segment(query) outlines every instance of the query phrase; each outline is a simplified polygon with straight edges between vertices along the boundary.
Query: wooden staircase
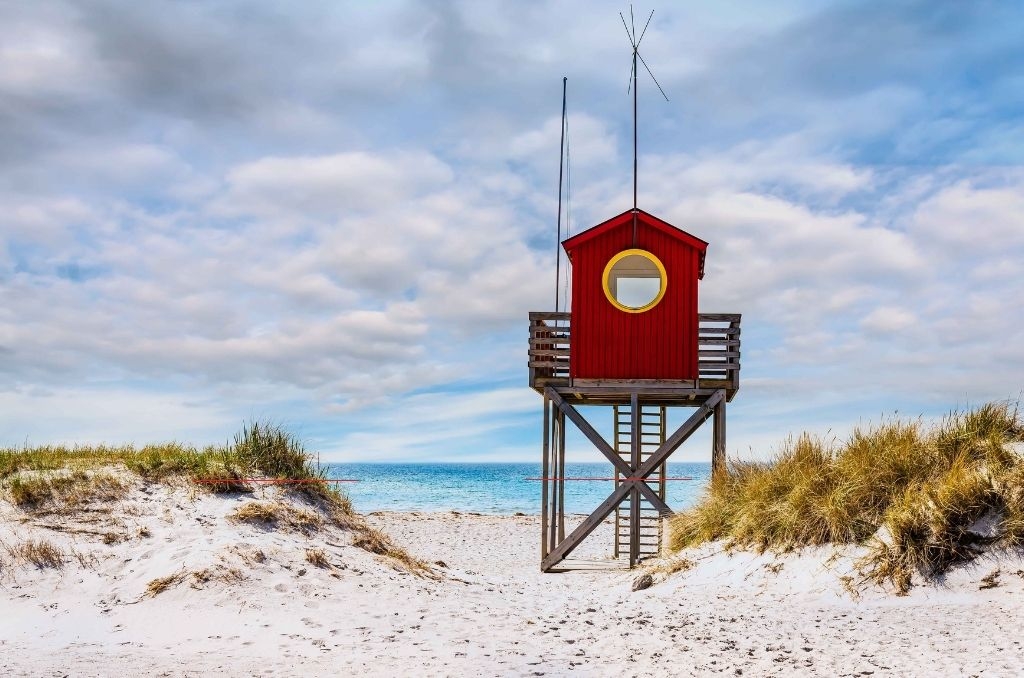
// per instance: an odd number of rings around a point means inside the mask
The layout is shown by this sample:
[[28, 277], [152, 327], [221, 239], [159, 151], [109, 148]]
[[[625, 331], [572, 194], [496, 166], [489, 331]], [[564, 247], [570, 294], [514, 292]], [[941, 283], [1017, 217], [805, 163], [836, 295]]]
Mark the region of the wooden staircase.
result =
[[[640, 463], [645, 462], [666, 439], [666, 407], [640, 405]], [[645, 497], [639, 496], [639, 541], [638, 560], [657, 555], [661, 548], [663, 533], [663, 521], [658, 512]], [[617, 454], [628, 464], [633, 464], [631, 432], [632, 426], [632, 413], [630, 405], [615, 405], [614, 410], [614, 447]], [[615, 531], [614, 558], [630, 557], [630, 520], [633, 497], [628, 495], [615, 510]], [[658, 495], [663, 501], [666, 497], [666, 464], [662, 464], [648, 478], [648, 484], [657, 488]], [[623, 477], [620, 473], [616, 473], [617, 478]]]

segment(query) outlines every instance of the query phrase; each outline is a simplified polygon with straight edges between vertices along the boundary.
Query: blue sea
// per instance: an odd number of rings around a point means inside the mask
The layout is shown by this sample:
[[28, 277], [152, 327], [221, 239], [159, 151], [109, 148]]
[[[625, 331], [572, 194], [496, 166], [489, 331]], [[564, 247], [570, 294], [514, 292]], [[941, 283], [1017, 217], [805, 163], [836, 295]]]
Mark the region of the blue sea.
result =
[[[375, 511], [455, 511], [489, 514], [540, 513], [541, 482], [527, 479], [541, 476], [541, 465], [528, 463], [342, 463], [327, 465], [329, 477], [359, 479], [355, 482], [340, 485], [353, 501], [356, 510], [363, 513]], [[668, 477], [692, 477], [692, 480], [668, 481], [667, 504], [676, 511], [692, 506], [706, 486], [710, 475], [710, 463], [670, 463]], [[612, 491], [615, 483], [608, 481], [566, 481], [565, 508], [568, 513], [591, 513]], [[612, 465], [603, 463], [566, 463], [566, 477], [612, 477]]]

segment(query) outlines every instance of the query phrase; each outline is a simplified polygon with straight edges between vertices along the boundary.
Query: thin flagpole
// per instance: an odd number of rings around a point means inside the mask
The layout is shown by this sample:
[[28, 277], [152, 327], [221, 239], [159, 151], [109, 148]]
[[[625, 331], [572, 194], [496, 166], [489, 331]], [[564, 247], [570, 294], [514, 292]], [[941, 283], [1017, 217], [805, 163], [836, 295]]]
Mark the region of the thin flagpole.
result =
[[634, 76], [633, 85], [633, 118], [634, 116], [633, 160], [633, 248], [637, 248], [637, 227], [638, 187], [638, 151], [637, 92], [638, 88], [637, 67], [637, 49], [634, 42], [633, 59], [633, 72]]
[[567, 77], [563, 77], [562, 117], [561, 121], [559, 178], [558, 195], [557, 233], [556, 244], [556, 265], [555, 304], [555, 312], [559, 312], [559, 288], [560, 278], [561, 240], [562, 196], [565, 142]]

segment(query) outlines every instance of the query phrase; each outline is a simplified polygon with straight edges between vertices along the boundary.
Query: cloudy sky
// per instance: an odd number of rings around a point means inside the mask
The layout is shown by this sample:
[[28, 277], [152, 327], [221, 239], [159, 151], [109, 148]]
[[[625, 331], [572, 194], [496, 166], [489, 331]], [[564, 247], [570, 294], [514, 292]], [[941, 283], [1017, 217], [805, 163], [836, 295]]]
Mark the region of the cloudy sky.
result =
[[[62, 442], [223, 441], [247, 418], [268, 418], [288, 424], [328, 460], [533, 460], [539, 458], [540, 398], [526, 386], [526, 312], [552, 308], [561, 78], [568, 76], [573, 233], [631, 206], [631, 101], [626, 92], [630, 52], [618, 14], [624, 2], [77, 2], [0, 0], [0, 446]], [[696, 1], [637, 6], [638, 14], [656, 10], [641, 49], [671, 101], [642, 79], [640, 206], [710, 242], [701, 309], [744, 314], [742, 390], [730, 408], [730, 453], [761, 456], [790, 431], [843, 432], [889, 413], [935, 417], [953, 407], [1020, 395], [1024, 380], [1024, 6], [1017, 1]], [[682, 458], [708, 459], [709, 449], [698, 439]]]

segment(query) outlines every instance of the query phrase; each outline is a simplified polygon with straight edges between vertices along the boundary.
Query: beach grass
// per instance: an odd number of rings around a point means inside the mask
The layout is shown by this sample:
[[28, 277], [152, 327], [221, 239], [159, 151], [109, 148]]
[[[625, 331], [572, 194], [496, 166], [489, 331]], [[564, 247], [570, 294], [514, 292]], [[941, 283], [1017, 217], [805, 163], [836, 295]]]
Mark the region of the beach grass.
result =
[[305, 533], [310, 533], [319, 530], [323, 524], [322, 518], [317, 514], [277, 502], [250, 502], [240, 507], [230, 514], [229, 518], [236, 521], [294, 530]]
[[[432, 576], [432, 569], [426, 562], [414, 557], [356, 514], [348, 497], [326, 481], [326, 469], [318, 464], [299, 438], [278, 425], [264, 422], [249, 422], [225, 445], [200, 448], [176, 442], [142, 446], [44, 446], [0, 449], [0, 494], [25, 511], [67, 514], [95, 501], [112, 501], [123, 498], [131, 488], [125, 473], [149, 482], [192, 482], [197, 490], [219, 493], [253, 492], [250, 478], [287, 480], [283, 491], [301, 497], [314, 512], [276, 501], [248, 502], [231, 513], [228, 518], [236, 523], [301, 532], [308, 535], [323, 528], [325, 521], [352, 532], [352, 545], [391, 559], [399, 566], [417, 574]], [[178, 581], [172, 578], [153, 582], [149, 594], [154, 596]], [[56, 562], [33, 550], [34, 555], [16, 554], [23, 560], [42, 563]], [[108, 545], [122, 538], [112, 533], [104, 537]]]
[[308, 562], [314, 566], [323, 569], [330, 569], [330, 563], [327, 554], [321, 549], [307, 549], [305, 552], [305, 557]]
[[[317, 464], [300, 439], [277, 424], [262, 422], [249, 422], [227, 444], [202, 448], [176, 442], [142, 446], [124, 445], [67, 446], [57, 445], [16, 448], [0, 448], [0, 483], [5, 484], [14, 502], [25, 507], [63, 498], [73, 499], [72, 491], [82, 492], [90, 484], [94, 490], [113, 490], [110, 482], [103, 483], [87, 472], [95, 469], [121, 467], [147, 480], [162, 481], [178, 478], [189, 479], [211, 492], [244, 492], [253, 489], [243, 479], [251, 477], [308, 481], [290, 486], [290, 490], [330, 504], [336, 510], [351, 514], [352, 506], [345, 494], [320, 481], [326, 479], [326, 470]], [[61, 471], [67, 475], [43, 476], [36, 472]]]
[[858, 429], [843, 443], [804, 434], [787, 440], [772, 460], [765, 462], [736, 461], [730, 464], [726, 473], [714, 479], [697, 505], [677, 515], [670, 524], [670, 550], [676, 551], [713, 540], [726, 540], [730, 546], [784, 552], [803, 546], [829, 544], [862, 544], [870, 547], [860, 566], [866, 580], [893, 585], [900, 594], [909, 591], [914, 573], [932, 577], [975, 556], [981, 546], [995, 544], [1016, 547], [1024, 546], [1024, 458], [1014, 444], [1024, 441], [1024, 421], [1015, 402], [993, 402], [971, 410], [954, 411], [936, 425], [926, 426], [919, 420], [889, 419], [876, 426]]
[[95, 500], [108, 501], [123, 498], [127, 487], [116, 477], [108, 473], [98, 473], [79, 469], [68, 473], [59, 474], [14, 475], [9, 479], [8, 488], [12, 502], [23, 508], [32, 508], [50, 504], [68, 508], [76, 507]]
[[61, 569], [65, 562], [65, 553], [51, 542], [41, 539], [29, 539], [13, 546], [4, 545], [5, 549], [10, 556], [16, 560], [21, 560], [29, 563], [40, 569], [52, 568]]

